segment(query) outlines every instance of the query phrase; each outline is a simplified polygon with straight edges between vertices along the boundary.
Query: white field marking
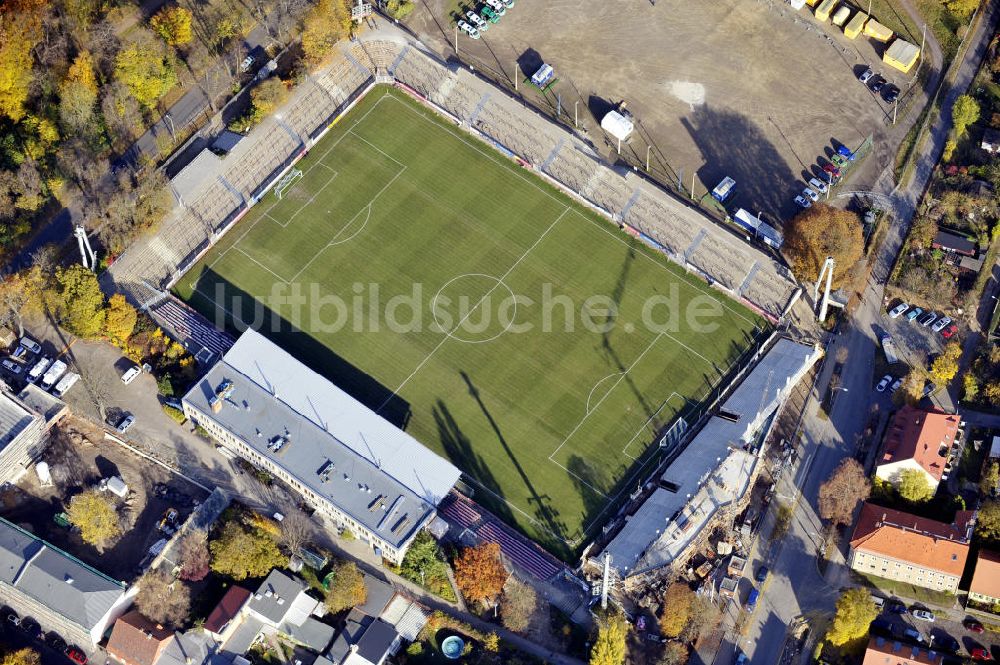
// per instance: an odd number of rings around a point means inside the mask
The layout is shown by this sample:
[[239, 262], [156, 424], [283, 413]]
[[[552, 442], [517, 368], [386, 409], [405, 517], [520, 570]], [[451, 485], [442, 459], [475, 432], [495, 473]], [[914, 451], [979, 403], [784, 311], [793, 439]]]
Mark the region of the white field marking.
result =
[[262, 263], [240, 247], [235, 248], [247, 258], [261, 268], [269, 273], [281, 282], [290, 283], [290, 281], [282, 277]]
[[396, 159], [354, 131], [353, 125], [349, 132], [354, 136], [370, 146], [372, 148], [400, 166], [405, 169], [406, 165], [400, 162]]
[[575, 473], [570, 470], [560, 463], [550, 458], [550, 461], [562, 469], [569, 475], [574, 477], [581, 483], [605, 499], [611, 499], [606, 494], [592, 485]]
[[201, 295], [209, 301], [215, 308], [220, 309], [226, 313], [235, 320], [240, 321], [245, 327], [249, 327], [244, 320], [229, 309], [224, 305], [215, 300], [214, 296], [209, 295], [193, 284], [193, 292]]
[[[513, 271], [541, 242], [571, 208], [567, 206], [562, 212], [535, 241], [532, 245], [525, 250], [521, 255], [507, 270], [504, 274], [497, 279], [497, 283], [477, 301], [454, 327], [451, 332], [457, 330], [478, 308], [504, 281]], [[376, 410], [376, 414], [389, 403], [393, 397], [397, 396], [399, 392], [420, 370], [448, 340], [452, 339], [451, 334], [445, 334], [441, 340], [403, 381], [397, 387]]]
[[264, 213], [277, 224], [283, 228], [287, 228], [303, 210], [310, 206], [316, 198], [318, 196], [325, 191], [328, 186], [337, 178], [339, 174], [336, 170], [330, 169], [333, 173], [327, 181], [319, 188], [315, 191], [311, 197], [290, 215], [289, 215], [284, 223], [279, 222], [269, 214], [270, 208]]
[[654, 338], [632, 363], [622, 372], [619, 377], [608, 391], [601, 398], [594, 407], [586, 412], [576, 426], [570, 432], [553, 452], [548, 457], [549, 461], [554, 461], [553, 457], [569, 440], [589, 417], [589, 415], [598, 409], [601, 405], [627, 375], [658, 342], [664, 333], [660, 332]]
[[[337, 232], [327, 245], [327, 247], [335, 246], [346, 243], [353, 239], [364, 230], [371, 218], [372, 204], [370, 203], [357, 214], [341, 230]], [[353, 221], [359, 217], [362, 211], [366, 212], [365, 218], [360, 227], [346, 238], [338, 240], [341, 234], [352, 225]]]
[[[399, 104], [427, 122], [469, 146], [492, 161], [503, 166], [508, 172], [524, 181], [546, 196], [562, 204], [561, 200], [522, 173], [511, 165], [507, 160], [500, 158], [496, 151], [485, 148], [480, 141], [441, 125], [426, 116], [422, 113], [390, 95], [385, 95], [392, 98]], [[695, 281], [690, 282], [683, 279], [687, 274], [682, 267], [678, 266], [664, 256], [662, 261], [657, 260], [640, 250], [636, 252], [676, 278], [680, 278], [691, 288], [718, 302], [721, 306], [748, 323], [754, 322], [730, 307], [706, 286], [701, 285]], [[623, 245], [632, 247], [626, 240], [613, 233], [606, 227], [611, 223], [604, 219], [601, 224], [574, 210], [589, 223], [596, 225]]]
[[[659, 408], [647, 419], [623, 448], [621, 452], [634, 460], [638, 461], [640, 459], [627, 452], [636, 440], [646, 432], [648, 424], [666, 408], [668, 407], [671, 400], [676, 397], [683, 397], [673, 391], [671, 395], [664, 400]], [[675, 417], [673, 423], [678, 419]]]
[[605, 381], [610, 378], [623, 374], [625, 372], [614, 372], [598, 380], [593, 386], [588, 396], [586, 404], [585, 413], [588, 414], [591, 412], [590, 404], [594, 393], [599, 386]]

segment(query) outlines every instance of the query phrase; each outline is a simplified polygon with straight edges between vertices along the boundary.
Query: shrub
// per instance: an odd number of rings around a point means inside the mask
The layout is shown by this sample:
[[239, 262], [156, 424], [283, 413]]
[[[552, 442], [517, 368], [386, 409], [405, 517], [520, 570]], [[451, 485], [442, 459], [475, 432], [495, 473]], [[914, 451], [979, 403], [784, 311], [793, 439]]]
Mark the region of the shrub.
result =
[[187, 419], [183, 412], [175, 408], [168, 405], [163, 405], [162, 409], [169, 417], [179, 424], [183, 424]]

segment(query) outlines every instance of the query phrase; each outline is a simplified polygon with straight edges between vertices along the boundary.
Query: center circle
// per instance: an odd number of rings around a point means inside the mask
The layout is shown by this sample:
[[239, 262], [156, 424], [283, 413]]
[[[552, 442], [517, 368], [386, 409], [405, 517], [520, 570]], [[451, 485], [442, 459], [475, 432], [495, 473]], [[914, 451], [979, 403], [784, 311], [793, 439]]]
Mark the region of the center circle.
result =
[[510, 329], [516, 319], [517, 304], [514, 292], [502, 279], [483, 273], [467, 273], [452, 278], [439, 289], [430, 302], [431, 311], [437, 329], [456, 341], [475, 344], [489, 342], [499, 337]]

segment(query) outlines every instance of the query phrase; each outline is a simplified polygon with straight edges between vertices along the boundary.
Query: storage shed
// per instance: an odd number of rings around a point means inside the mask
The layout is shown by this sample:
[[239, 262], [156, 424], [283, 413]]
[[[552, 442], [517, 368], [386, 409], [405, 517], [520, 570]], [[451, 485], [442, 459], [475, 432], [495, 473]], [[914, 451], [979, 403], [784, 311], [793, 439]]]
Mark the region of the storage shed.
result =
[[838, 0], [822, 0], [815, 12], [816, 19], [820, 21], [827, 21], [829, 18], [831, 13], [837, 5]]
[[869, 37], [878, 41], [884, 42], [888, 42], [894, 34], [892, 30], [874, 19], [869, 19], [864, 28], [864, 34]]
[[919, 47], [902, 39], [897, 38], [889, 47], [883, 55], [883, 61], [887, 64], [905, 73], [908, 73], [918, 58], [920, 51]]
[[850, 39], [855, 39], [865, 27], [865, 25], [868, 19], [868, 15], [862, 12], [858, 12], [854, 16], [847, 24], [844, 30], [845, 36]]
[[634, 126], [632, 119], [627, 115], [623, 115], [617, 111], [611, 111], [605, 115], [601, 121], [601, 127], [612, 136], [620, 141], [626, 140], [633, 130]]

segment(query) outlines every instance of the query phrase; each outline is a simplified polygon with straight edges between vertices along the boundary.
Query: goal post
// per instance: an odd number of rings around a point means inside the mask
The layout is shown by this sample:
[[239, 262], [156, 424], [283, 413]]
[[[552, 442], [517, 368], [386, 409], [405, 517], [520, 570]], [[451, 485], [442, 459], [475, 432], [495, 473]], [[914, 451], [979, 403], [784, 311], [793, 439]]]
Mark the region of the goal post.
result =
[[290, 171], [281, 177], [274, 187], [274, 193], [279, 200], [284, 198], [285, 193], [291, 185], [303, 177], [303, 171], [299, 169], [291, 169]]

